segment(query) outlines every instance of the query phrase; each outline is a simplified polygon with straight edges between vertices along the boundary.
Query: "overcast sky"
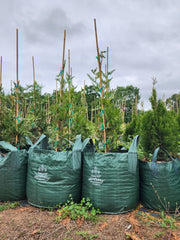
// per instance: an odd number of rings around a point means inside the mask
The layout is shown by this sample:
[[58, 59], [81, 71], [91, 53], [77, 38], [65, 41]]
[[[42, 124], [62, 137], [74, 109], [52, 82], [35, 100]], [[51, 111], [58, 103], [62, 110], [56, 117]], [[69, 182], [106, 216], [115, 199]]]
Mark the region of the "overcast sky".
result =
[[167, 97], [180, 92], [180, 0], [65, 0], [45, 0], [41, 1], [33, 0], [0, 0], [0, 55], [3, 59], [3, 70], [2, 74], [3, 86], [6, 92], [10, 90], [10, 82], [16, 80], [16, 27], [19, 31], [19, 76], [20, 84], [24, 85], [33, 83], [32, 56], [34, 56], [35, 62], [35, 67], [36, 81], [43, 86], [43, 92], [52, 92], [56, 87], [56, 83], [55, 79], [61, 68], [62, 64], [63, 40], [64, 30], [67, 30], [66, 39], [66, 48], [65, 59], [68, 60], [68, 49], [70, 49], [71, 55], [71, 65], [74, 78], [73, 83], [80, 89], [83, 85], [85, 80], [87, 85], [92, 84], [86, 75], [97, 66], [96, 54], [96, 46], [94, 28], [94, 18], [96, 18], [99, 43], [100, 50], [106, 50], [109, 46], [109, 70], [115, 69], [111, 84], [111, 88], [130, 85], [140, 88], [141, 101], [144, 101], [145, 109], [149, 106], [149, 98], [151, 94], [153, 77], [157, 77], [157, 85], [158, 97], [162, 99], [163, 93]]

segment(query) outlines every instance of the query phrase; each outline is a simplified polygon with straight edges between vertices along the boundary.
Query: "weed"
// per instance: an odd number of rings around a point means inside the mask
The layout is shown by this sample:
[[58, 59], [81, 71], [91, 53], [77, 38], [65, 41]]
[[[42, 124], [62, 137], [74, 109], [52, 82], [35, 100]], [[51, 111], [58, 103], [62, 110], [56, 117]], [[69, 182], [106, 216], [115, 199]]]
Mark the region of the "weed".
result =
[[53, 212], [51, 210], [49, 213], [49, 216], [52, 216]]
[[157, 232], [157, 233], [153, 235], [153, 238], [159, 237], [165, 233], [165, 231], [163, 232]]
[[11, 208], [12, 209], [13, 209], [19, 206], [20, 205], [19, 202], [5, 202], [5, 203], [0, 205], [0, 211], [6, 210]]
[[81, 235], [84, 239], [89, 240], [93, 240], [93, 239], [98, 237], [98, 234], [93, 234], [93, 235], [86, 231], [87, 232], [76, 232], [77, 235]]
[[162, 212], [161, 210], [161, 215], [162, 221], [161, 226], [167, 228], [173, 229], [177, 228], [175, 224], [176, 221], [175, 218], [174, 218], [170, 216], [165, 215], [163, 210]]
[[80, 203], [75, 203], [73, 200], [71, 194], [70, 196], [70, 200], [67, 201], [64, 206], [61, 207], [58, 211], [59, 216], [56, 219], [57, 222], [61, 221], [63, 219], [68, 217], [73, 220], [77, 220], [79, 219], [83, 220], [87, 220], [96, 222], [97, 218], [97, 214], [101, 214], [100, 213], [99, 209], [96, 210], [93, 206], [92, 208], [92, 204], [88, 198], [87, 199], [83, 198]]

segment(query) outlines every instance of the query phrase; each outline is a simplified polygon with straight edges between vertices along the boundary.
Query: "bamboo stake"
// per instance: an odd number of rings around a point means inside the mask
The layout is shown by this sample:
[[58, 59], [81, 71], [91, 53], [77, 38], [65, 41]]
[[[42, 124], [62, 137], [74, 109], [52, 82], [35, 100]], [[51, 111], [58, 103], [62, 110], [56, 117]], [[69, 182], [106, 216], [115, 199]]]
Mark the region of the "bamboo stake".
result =
[[137, 96], [136, 94], [135, 103], [135, 113], [137, 116]]
[[27, 113], [26, 106], [26, 98], [25, 100], [24, 113], [24, 119], [26, 116], [26, 111]]
[[86, 100], [85, 89], [85, 85], [86, 87], [85, 83], [85, 79], [84, 81], [84, 100], [86, 107], [87, 121], [88, 119], [88, 105]]
[[72, 66], [71, 68], [71, 85], [72, 83]]
[[56, 105], [57, 103], [57, 79], [56, 81]]
[[[16, 129], [18, 125], [19, 109], [19, 105], [18, 101], [19, 101], [18, 95], [19, 91], [19, 86], [18, 71], [18, 29], [16, 29], [16, 85], [17, 83], [16, 88]], [[18, 142], [18, 136], [16, 133], [16, 145]]]
[[12, 109], [14, 109], [14, 103], [12, 93], [12, 79], [11, 81], [11, 97], [12, 105]]
[[33, 78], [34, 88], [35, 86], [35, 71], [34, 60], [34, 56], [32, 56], [32, 60], [33, 70]]
[[176, 103], [177, 115], [179, 112], [178, 99], [178, 98], [177, 94], [176, 96]]
[[33, 78], [34, 92], [34, 111], [35, 109], [36, 102], [35, 99], [35, 83], [36, 85], [35, 78], [35, 71], [34, 60], [34, 56], [32, 56], [32, 60], [33, 70]]
[[50, 109], [50, 105], [49, 94], [48, 96], [48, 122], [50, 125], [50, 114], [49, 116]]
[[[102, 81], [101, 65], [100, 60], [99, 50], [98, 41], [97, 30], [96, 23], [96, 19], [94, 19], [95, 34], [96, 40], [97, 53], [98, 61], [99, 71], [100, 85], [101, 91], [101, 95], [102, 101], [104, 97], [103, 96]], [[105, 154], [107, 152], [106, 137], [106, 127], [105, 114], [104, 112], [103, 116], [104, 135], [105, 150]], [[105, 109], [103, 102], [102, 105], [102, 110], [104, 111]]]
[[1, 94], [2, 88], [2, 55], [1, 57], [0, 70], [0, 112], [1, 114], [2, 105], [1, 107], [2, 103], [2, 99], [1, 101], [2, 92]]
[[126, 104], [127, 96], [125, 96], [125, 101], [123, 109], [123, 124], [125, 122], [125, 118]]
[[106, 85], [107, 83], [106, 92], [110, 91], [109, 90], [108, 81], [108, 72], [109, 58], [109, 47], [107, 47], [107, 59], [106, 72]]
[[64, 30], [64, 35], [63, 50], [62, 65], [62, 71], [61, 78], [61, 82], [60, 97], [60, 104], [62, 104], [63, 95], [63, 91], [64, 77], [64, 67], [65, 69], [64, 62], [65, 52], [65, 48], [66, 34], [66, 30]]
[[46, 102], [46, 123], [48, 123], [48, 102]]
[[70, 49], [68, 49], [68, 74], [70, 75], [71, 74], [70, 61]]
[[91, 112], [91, 121], [93, 124], [93, 111], [94, 109], [92, 107]]
[[[69, 136], [71, 133], [71, 119], [70, 121], [71, 115], [71, 106], [70, 108], [71, 103], [71, 99], [70, 86], [70, 81], [69, 83]], [[70, 49], [68, 49], [68, 73], [69, 77], [71, 77], [71, 73], [70, 62]]]
[[85, 79], [84, 81], [84, 98], [85, 96]]

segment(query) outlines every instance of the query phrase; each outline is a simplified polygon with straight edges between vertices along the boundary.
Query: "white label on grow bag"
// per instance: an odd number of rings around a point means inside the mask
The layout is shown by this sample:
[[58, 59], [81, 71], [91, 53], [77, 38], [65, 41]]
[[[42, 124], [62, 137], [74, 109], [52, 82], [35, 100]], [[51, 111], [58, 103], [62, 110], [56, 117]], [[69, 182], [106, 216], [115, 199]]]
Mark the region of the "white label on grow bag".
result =
[[38, 168], [38, 172], [35, 176], [35, 179], [42, 181], [48, 181], [49, 179], [47, 171], [47, 166], [46, 168], [43, 164]]
[[105, 181], [101, 179], [101, 174], [99, 170], [95, 167], [95, 168], [91, 170], [91, 175], [89, 179], [88, 180], [94, 185], [99, 186]]

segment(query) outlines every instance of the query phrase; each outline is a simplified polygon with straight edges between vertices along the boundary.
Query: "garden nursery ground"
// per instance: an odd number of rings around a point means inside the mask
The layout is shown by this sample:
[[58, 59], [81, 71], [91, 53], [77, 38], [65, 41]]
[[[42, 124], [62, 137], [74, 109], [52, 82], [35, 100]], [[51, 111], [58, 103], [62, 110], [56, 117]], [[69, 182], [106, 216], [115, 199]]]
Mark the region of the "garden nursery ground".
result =
[[96, 222], [87, 221], [82, 218], [75, 220], [70, 219], [68, 216], [57, 222], [57, 218], [60, 213], [56, 210], [36, 208], [27, 204], [28, 203], [24, 201], [15, 204], [7, 203], [0, 203], [0, 239], [13, 239], [11, 240], [20, 239], [58, 239], [66, 240], [95, 239], [112, 240], [117, 239], [122, 240], [127, 239], [138, 240], [142, 239], [147, 240], [155, 239], [168, 240], [180, 240], [180, 214], [172, 215], [167, 215], [163, 212], [157, 212], [146, 209], [140, 204], [137, 209], [132, 212], [116, 215], [107, 215], [103, 214], [97, 215]]

